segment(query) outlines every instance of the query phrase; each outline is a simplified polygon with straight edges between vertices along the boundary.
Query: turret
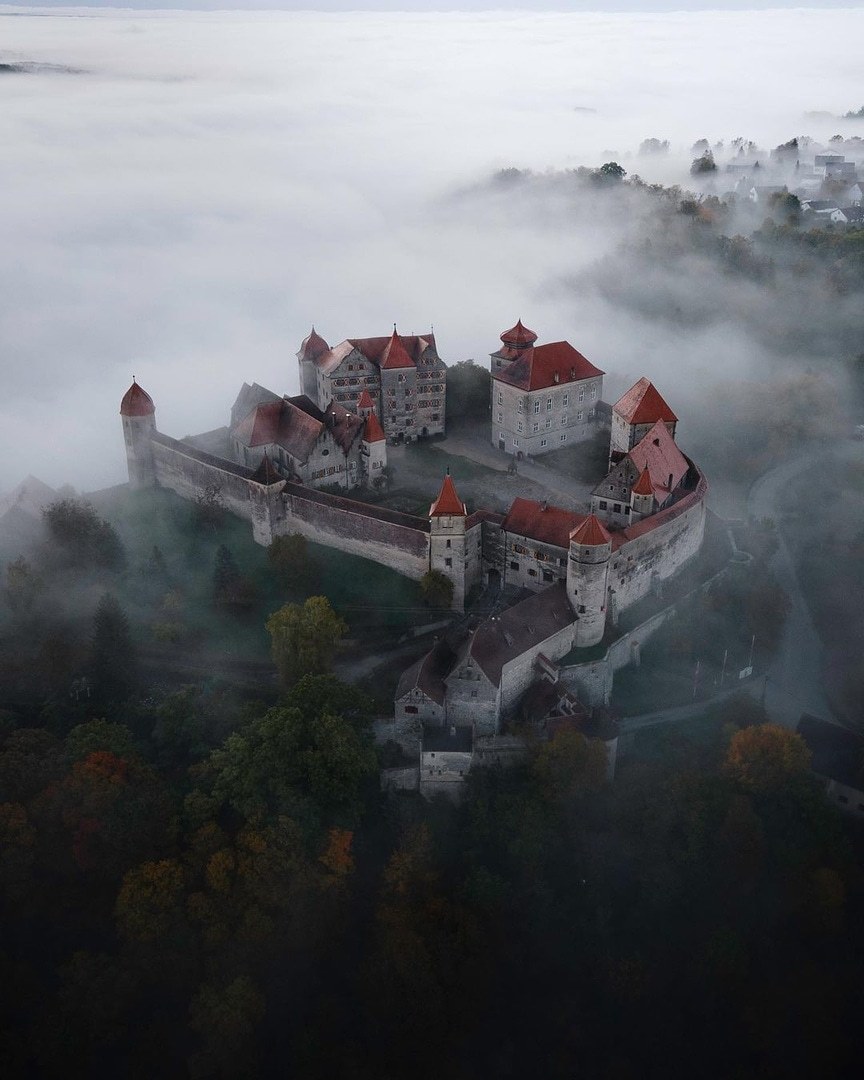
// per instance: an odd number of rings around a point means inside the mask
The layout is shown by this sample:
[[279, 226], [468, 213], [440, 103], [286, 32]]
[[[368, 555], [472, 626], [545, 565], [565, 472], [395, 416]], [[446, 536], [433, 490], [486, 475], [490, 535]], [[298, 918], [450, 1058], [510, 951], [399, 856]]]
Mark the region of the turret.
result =
[[299, 370], [301, 393], [307, 396], [313, 401], [318, 402], [317, 385], [317, 374], [316, 361], [330, 351], [330, 345], [318, 334], [313, 326], [309, 335], [303, 341], [297, 355]]
[[[387, 464], [386, 438], [385, 434], [373, 408], [365, 410], [365, 418], [360, 450], [366, 482], [371, 486], [380, 488], [384, 471]], [[358, 408], [360, 415], [364, 415], [364, 411]], [[364, 389], [364, 395], [369, 396]], [[361, 395], [361, 408], [363, 400]]]
[[155, 420], [155, 407], [151, 397], [143, 388], [138, 385], [133, 375], [133, 382], [121, 401], [120, 409], [127, 459], [127, 464], [130, 486], [136, 488], [156, 486], [157, 482], [155, 463], [151, 436], [156, 431]]
[[567, 595], [575, 616], [574, 646], [581, 647], [593, 645], [601, 641], [605, 630], [609, 564], [611, 553], [611, 537], [600, 521], [592, 514], [579, 526], [570, 533], [570, 541], [567, 576]]
[[466, 530], [467, 508], [458, 495], [448, 469], [438, 496], [430, 507], [430, 570], [440, 571], [454, 583], [452, 606], [455, 610], [463, 610], [466, 591]]
[[503, 369], [533, 346], [537, 339], [537, 334], [523, 325], [520, 318], [516, 325], [505, 331], [499, 336], [503, 346], [497, 351], [491, 354], [491, 367], [493, 372]]
[[631, 510], [630, 519], [634, 522], [653, 513], [655, 508], [655, 501], [654, 490], [649, 470], [646, 465], [632, 489], [630, 502]]

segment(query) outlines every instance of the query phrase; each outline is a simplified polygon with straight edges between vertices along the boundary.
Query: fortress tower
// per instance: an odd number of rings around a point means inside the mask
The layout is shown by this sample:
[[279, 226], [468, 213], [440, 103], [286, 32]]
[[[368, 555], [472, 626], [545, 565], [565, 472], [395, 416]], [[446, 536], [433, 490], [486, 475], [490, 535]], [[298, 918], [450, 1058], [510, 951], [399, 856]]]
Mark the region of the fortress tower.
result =
[[463, 611], [466, 592], [466, 531], [467, 507], [459, 498], [448, 469], [438, 496], [429, 509], [430, 527], [430, 570], [438, 570], [454, 583], [452, 609]]
[[520, 357], [536, 342], [538, 335], [532, 330], [525, 327], [519, 318], [516, 325], [501, 334], [502, 348], [490, 355], [491, 361], [491, 370], [495, 372], [501, 370]]
[[157, 480], [151, 438], [152, 434], [155, 430], [155, 406], [149, 395], [133, 378], [133, 383], [122, 399], [120, 409], [127, 459], [127, 463], [130, 487], [136, 488], [156, 486]]
[[600, 521], [592, 514], [579, 526], [570, 533], [570, 539], [567, 576], [567, 596], [575, 616], [574, 645], [580, 647], [594, 645], [602, 640], [605, 629], [609, 563], [611, 552], [611, 537]]

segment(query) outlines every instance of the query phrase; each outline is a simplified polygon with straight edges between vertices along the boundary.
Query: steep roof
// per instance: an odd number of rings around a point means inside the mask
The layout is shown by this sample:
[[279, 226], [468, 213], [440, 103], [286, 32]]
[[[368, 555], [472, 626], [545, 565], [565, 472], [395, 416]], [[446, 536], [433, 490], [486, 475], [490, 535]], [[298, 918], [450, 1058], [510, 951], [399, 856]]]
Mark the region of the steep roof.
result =
[[430, 507], [429, 517], [449, 515], [450, 516], [467, 516], [467, 509], [464, 503], [458, 497], [452, 478], [448, 472], [445, 476], [438, 497]]
[[642, 377], [613, 405], [613, 409], [630, 425], [651, 423], [652, 424], [660, 420], [673, 423], [677, 422], [677, 417], [654, 386], [646, 377]]
[[570, 533], [586, 520], [586, 515], [529, 499], [516, 498], [512, 503], [502, 524], [502, 528], [506, 531], [534, 539], [564, 549], [568, 549]]
[[[383, 337], [347, 339], [315, 358], [315, 363], [326, 375], [338, 367], [355, 348], [366, 359], [380, 367], [385, 353], [393, 339], [393, 334]], [[409, 363], [412, 367], [428, 349], [437, 350], [434, 335], [430, 333], [422, 335], [397, 335], [409, 359]]]
[[248, 384], [244, 382], [231, 409], [231, 427], [236, 426], [258, 404], [278, 402], [282, 400], [281, 396], [270, 390], [256, 383]]
[[503, 332], [500, 336], [500, 340], [507, 346], [523, 347], [529, 345], [533, 345], [536, 341], [538, 336], [534, 331], [527, 328], [522, 324], [520, 318], [515, 326]]
[[367, 389], [364, 388], [357, 403], [357, 409], [374, 409], [375, 404]]
[[279, 445], [300, 461], [306, 461], [325, 425], [290, 402], [283, 401], [258, 405], [234, 428], [233, 435], [238, 441], [249, 447]]
[[678, 485], [688, 472], [688, 462], [677, 446], [663, 420], [658, 420], [627, 455], [640, 472], [647, 469], [650, 474], [653, 492], [659, 502], [663, 502]]
[[647, 465], [642, 471], [636, 483], [632, 489], [632, 493], [639, 495], [654, 495], [654, 490], [649, 470]]
[[562, 385], [605, 374], [565, 340], [529, 348], [506, 369], [492, 374], [492, 378], [528, 391]]
[[380, 422], [374, 412], [371, 412], [366, 419], [363, 437], [363, 441], [370, 444], [387, 440]]
[[331, 402], [328, 406], [325, 414], [325, 423], [337, 444], [343, 452], [347, 453], [364, 426], [364, 420], [337, 402]]
[[414, 689], [419, 689], [428, 697], [443, 706], [445, 699], [445, 689], [444, 677], [449, 673], [455, 658], [453, 651], [442, 639], [423, 657], [404, 672], [400, 678], [395, 696], [397, 701], [406, 696]]
[[266, 451], [265, 452], [261, 462], [251, 478], [255, 482], [266, 486], [283, 481], [285, 479], [276, 470]]
[[467, 652], [495, 687], [500, 684], [503, 666], [572, 623], [574, 617], [567, 599], [564, 583], [556, 583], [504, 611], [500, 616], [486, 620], [478, 627], [470, 641]]
[[611, 538], [609, 533], [595, 515], [590, 514], [578, 528], [574, 529], [570, 536], [572, 542], [580, 546], [598, 546], [611, 543]]
[[133, 378], [133, 382], [121, 400], [120, 413], [125, 417], [155, 415], [155, 406], [150, 396]]
[[394, 327], [393, 333], [381, 356], [380, 365], [381, 370], [411, 367], [415, 366], [414, 362], [408, 354]]
[[300, 355], [305, 360], [314, 360], [326, 353], [331, 349], [327, 343], [316, 331], [313, 324], [311, 332], [303, 341], [300, 348]]

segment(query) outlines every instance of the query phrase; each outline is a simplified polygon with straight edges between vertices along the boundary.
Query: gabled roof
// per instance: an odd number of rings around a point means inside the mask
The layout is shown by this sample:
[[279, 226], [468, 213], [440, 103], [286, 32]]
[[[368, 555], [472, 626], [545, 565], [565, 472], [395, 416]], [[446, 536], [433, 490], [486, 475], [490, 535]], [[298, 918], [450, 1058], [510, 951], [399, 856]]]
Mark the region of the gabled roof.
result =
[[480, 668], [493, 685], [499, 686], [504, 665], [573, 623], [574, 617], [567, 599], [565, 584], [560, 582], [532, 595], [506, 610], [499, 616], [485, 620], [476, 630], [468, 645], [467, 654]]
[[331, 348], [327, 343], [315, 330], [313, 325], [310, 335], [301, 343], [300, 354], [304, 360], [314, 360], [328, 352]]
[[260, 404], [278, 402], [282, 400], [281, 396], [270, 390], [256, 383], [248, 384], [244, 382], [231, 409], [231, 427], [235, 426], [248, 415], [251, 410]]
[[133, 382], [121, 400], [120, 411], [121, 415], [129, 417], [155, 415], [155, 406], [149, 394], [135, 381], [133, 376]]
[[449, 515], [450, 516], [467, 516], [467, 509], [464, 503], [458, 497], [452, 478], [448, 472], [445, 476], [441, 489], [437, 498], [430, 507], [429, 517]]
[[453, 651], [442, 639], [423, 657], [404, 672], [400, 678], [395, 696], [397, 701], [406, 696], [414, 689], [419, 689], [428, 697], [443, 706], [445, 699], [445, 687], [444, 678], [452, 668], [455, 658]]
[[255, 482], [266, 486], [283, 481], [285, 479], [276, 470], [266, 451], [265, 452], [261, 462], [251, 478]]
[[508, 330], [504, 331], [500, 336], [500, 340], [507, 346], [521, 347], [532, 345], [536, 342], [538, 336], [534, 331], [527, 328], [521, 323], [521, 319], [519, 319], [516, 325]]
[[282, 400], [274, 403], [266, 403], [256, 406], [237, 426], [232, 433], [237, 440], [247, 447], [279, 445], [300, 461], [306, 461], [324, 427], [323, 423], [308, 414], [291, 402]]
[[526, 349], [508, 368], [492, 374], [492, 378], [528, 391], [542, 389], [558, 385], [564, 385], [604, 374], [565, 340]]
[[327, 375], [340, 365], [354, 350], [356, 345], [351, 341], [345, 340], [322, 354], [316, 357], [314, 362], [319, 369]]
[[414, 367], [415, 363], [408, 354], [394, 327], [393, 333], [381, 356], [380, 365], [381, 370]]
[[688, 462], [677, 446], [663, 421], [658, 420], [654, 425], [627, 455], [639, 471], [649, 470], [654, 494], [661, 504], [687, 475], [689, 467]]
[[325, 412], [325, 423], [337, 444], [343, 452], [347, 453], [364, 426], [364, 420], [337, 402], [331, 402]]
[[632, 493], [645, 496], [649, 495], [653, 496], [654, 490], [651, 479], [650, 472], [647, 465], [642, 471], [636, 483], [632, 489]]
[[501, 526], [505, 531], [534, 539], [564, 549], [568, 549], [570, 533], [585, 521], [586, 515], [529, 499], [516, 498], [512, 503]]
[[382, 427], [375, 413], [371, 412], [366, 419], [363, 436], [363, 441], [370, 444], [386, 441], [386, 437]]
[[581, 525], [570, 534], [570, 541], [580, 546], [599, 546], [611, 543], [611, 535], [595, 515], [590, 514]]
[[653, 423], [659, 420], [674, 423], [678, 421], [677, 417], [650, 381], [642, 376], [613, 406], [613, 411], [617, 413], [630, 425]]
[[375, 404], [367, 389], [364, 388], [357, 403], [357, 409], [375, 409]]

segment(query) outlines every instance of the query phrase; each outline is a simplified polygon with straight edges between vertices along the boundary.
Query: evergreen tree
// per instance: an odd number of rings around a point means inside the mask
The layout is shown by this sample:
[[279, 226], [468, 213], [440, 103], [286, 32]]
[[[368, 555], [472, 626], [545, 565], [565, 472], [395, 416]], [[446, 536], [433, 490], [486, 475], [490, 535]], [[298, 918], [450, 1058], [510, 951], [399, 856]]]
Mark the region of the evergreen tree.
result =
[[89, 667], [94, 699], [104, 705], [123, 702], [132, 694], [137, 682], [136, 658], [127, 617], [114, 596], [107, 592], [99, 602], [94, 616]]

